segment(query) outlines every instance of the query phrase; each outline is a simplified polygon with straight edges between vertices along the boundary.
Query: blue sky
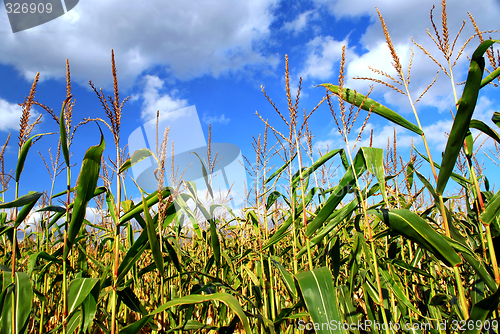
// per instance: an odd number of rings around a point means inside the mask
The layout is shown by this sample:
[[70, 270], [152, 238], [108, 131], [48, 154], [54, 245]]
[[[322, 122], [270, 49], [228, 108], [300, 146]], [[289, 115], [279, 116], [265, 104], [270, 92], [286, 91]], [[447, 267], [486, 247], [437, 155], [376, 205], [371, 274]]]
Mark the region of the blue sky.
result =
[[[381, 11], [404, 67], [408, 64], [412, 48], [415, 52], [412, 65], [410, 90], [414, 100], [434, 78], [438, 67], [412, 43], [411, 37], [427, 48], [439, 61], [443, 60], [425, 29], [432, 28], [428, 12], [435, 5], [434, 17], [439, 27], [441, 18], [441, 5], [439, 1], [419, 0], [394, 1], [342, 0], [280, 1], [276, 0], [238, 1], [231, 0], [209, 1], [168, 1], [152, 0], [147, 2], [86, 0], [62, 17], [37, 27], [13, 34], [4, 7], [0, 8], [0, 145], [12, 134], [5, 156], [6, 171], [14, 170], [17, 159], [17, 138], [21, 110], [18, 105], [28, 93], [36, 73], [41, 72], [35, 99], [53, 109], [58, 114], [65, 95], [65, 61], [69, 59], [75, 101], [73, 126], [86, 117], [106, 117], [99, 101], [88, 84], [90, 80], [107, 95], [112, 94], [111, 49], [115, 52], [121, 98], [131, 96], [123, 110], [121, 130], [121, 147], [125, 146], [132, 131], [155, 116], [157, 110], [164, 114], [192, 105], [196, 106], [205, 137], [208, 138], [208, 123], [212, 124], [212, 142], [236, 144], [251, 162], [255, 161], [251, 138], [264, 132], [264, 125], [255, 112], [266, 118], [280, 131], [286, 131], [286, 126], [261, 92], [261, 84], [283, 114], [288, 114], [285, 90], [285, 53], [289, 56], [292, 95], [296, 93], [299, 77], [303, 77], [300, 110], [310, 111], [324, 97], [325, 89], [313, 87], [324, 82], [337, 84], [342, 45], [346, 46], [346, 86], [366, 93], [370, 87], [367, 81], [353, 80], [352, 77], [377, 77], [368, 69], [368, 65], [393, 75], [390, 56], [375, 6]], [[452, 124], [450, 109], [455, 107], [449, 79], [441, 70], [434, 86], [417, 106], [424, 130], [438, 162]], [[500, 6], [499, 0], [469, 1], [458, 0], [448, 3], [448, 23], [452, 40], [465, 19], [466, 23], [453, 56], [474, 32], [467, 11], [471, 13], [482, 30], [497, 29]], [[20, 194], [49, 189], [50, 179], [37, 150], [47, 159], [49, 146], [55, 152], [58, 135], [44, 137], [31, 148], [21, 180]], [[327, 104], [323, 104], [311, 117], [310, 124], [315, 151], [344, 147]], [[85, 150], [100, 141], [96, 124], [86, 124], [76, 131], [72, 147], [73, 179], [75, 183]], [[406, 97], [382, 85], [375, 85], [371, 97], [392, 108], [411, 121], [415, 121]], [[374, 130], [374, 146], [385, 148], [394, 126], [374, 114], [370, 119], [360, 146], [367, 145], [370, 129]], [[490, 118], [499, 102], [498, 88], [489, 87], [482, 89], [475, 116], [491, 125]], [[407, 161], [412, 140], [421, 152], [425, 150], [420, 139], [405, 129], [396, 127], [399, 151]], [[471, 54], [480, 41], [474, 38], [453, 70], [457, 82], [465, 80], [468, 66], [467, 54]], [[43, 122], [32, 133], [58, 132], [58, 126], [45, 111], [35, 106], [32, 121], [41, 113]], [[494, 164], [480, 151], [477, 159], [484, 162], [491, 183], [499, 182]], [[105, 127], [106, 155], [114, 156], [112, 136]], [[65, 175], [61, 173], [56, 184], [56, 192], [64, 189]], [[487, 141], [482, 148], [491, 156], [492, 143]], [[12, 181], [6, 199], [12, 198], [15, 185]], [[135, 196], [132, 182], [127, 180], [129, 195]], [[500, 38], [497, 33], [488, 33], [486, 37]]]

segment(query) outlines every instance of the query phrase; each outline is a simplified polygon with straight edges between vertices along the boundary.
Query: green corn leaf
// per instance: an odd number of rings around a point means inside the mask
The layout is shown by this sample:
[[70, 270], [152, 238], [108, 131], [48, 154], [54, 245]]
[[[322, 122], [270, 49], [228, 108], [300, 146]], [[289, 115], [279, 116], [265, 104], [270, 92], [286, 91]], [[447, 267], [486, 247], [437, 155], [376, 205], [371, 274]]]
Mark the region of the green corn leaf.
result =
[[[460, 185], [465, 188], [469, 188], [466, 186], [473, 183], [469, 180], [460, 175], [453, 172], [451, 174], [451, 178]], [[430, 163], [430, 162], [429, 158], [421, 153], [416, 149], [414, 150], [425, 160]], [[441, 169], [441, 166], [435, 162], [434, 161], [434, 165], [437, 169]]]
[[[357, 324], [359, 319], [360, 321], [363, 315], [359, 313], [355, 309], [348, 286], [343, 285], [339, 287], [338, 286], [337, 290], [339, 294], [339, 300], [343, 309], [343, 313], [346, 319], [346, 322], [350, 324]], [[353, 328], [353, 333], [358, 334], [360, 333], [357, 328]]]
[[69, 155], [69, 149], [67, 140], [67, 136], [64, 113], [66, 106], [72, 97], [71, 95], [67, 97], [63, 103], [59, 120], [61, 145], [64, 159], [65, 159], [66, 166], [69, 168], [70, 164]]
[[[122, 226], [133, 218], [138, 214], [142, 213], [144, 209], [142, 202], [136, 205], [120, 217], [119, 224], [120, 228]], [[159, 200], [157, 195], [158, 191], [156, 191], [147, 196], [146, 199], [147, 207], [149, 208], [157, 204]], [[171, 189], [167, 187], [162, 190], [162, 198], [167, 198], [171, 193]]]
[[101, 135], [100, 145], [90, 147], [85, 154], [80, 173], [77, 187], [77, 191], [70, 223], [69, 224], [67, 239], [67, 246], [64, 250], [63, 259], [66, 260], [66, 259], [84, 220], [88, 203], [94, 196], [99, 176], [102, 153], [105, 147], [104, 137], [99, 127]]
[[368, 171], [375, 175], [377, 179], [384, 201], [387, 205], [388, 200], [385, 188], [384, 163], [384, 153], [382, 149], [369, 147], [363, 147], [360, 149], [363, 153]]
[[82, 319], [82, 311], [78, 310], [78, 311], [72, 314], [67, 322], [66, 329], [66, 333], [71, 334], [73, 334], [81, 323]]
[[337, 154], [343, 152], [343, 149], [337, 149], [328, 152], [319, 159], [316, 161], [309, 167], [303, 171], [302, 171], [301, 175], [298, 175], [292, 179], [292, 187], [294, 187], [300, 180], [302, 176], [302, 180], [303, 179], [310, 175], [314, 173], [314, 171], [321, 167], [323, 165], [329, 160]]
[[[338, 308], [338, 303], [336, 291], [332, 275], [330, 271], [327, 267], [321, 267], [313, 270], [299, 273], [295, 276], [298, 282], [308, 310], [313, 323], [321, 325], [316, 329], [316, 333], [320, 334], [333, 333], [343, 333], [339, 328], [335, 329], [333, 325], [338, 324], [342, 324], [340, 314]], [[322, 324], [328, 324], [328, 326], [322, 326]]]
[[192, 225], [195, 232], [200, 240], [202, 237], [202, 233], [196, 218], [193, 213], [189, 207], [186, 203], [186, 200], [193, 197], [191, 195], [182, 193], [183, 194], [178, 194], [180, 195], [175, 198], [175, 203], [185, 212], [189, 219]]
[[289, 160], [282, 166], [269, 177], [264, 183], [264, 184], [268, 184], [271, 181], [285, 169], [293, 160], [297, 155], [297, 153], [295, 153], [293, 157]]
[[31, 192], [29, 193], [33, 193], [37, 196], [33, 196], [33, 201], [31, 201], [31, 203], [26, 204], [19, 212], [14, 225], [16, 228], [21, 224], [31, 211], [34, 206], [38, 200], [42, 193], [38, 192]]
[[[471, 330], [466, 325], [467, 331], [466, 329], [465, 334], [478, 334], [482, 332], [482, 326], [486, 324], [488, 315], [493, 311], [496, 310], [500, 299], [500, 289], [496, 289], [498, 290], [492, 295], [475, 304], [472, 308], [468, 322], [471, 322], [473, 325]], [[489, 327], [493, 329], [491, 318], [489, 322]]]
[[122, 165], [119, 170], [119, 174], [122, 174], [123, 172], [131, 167], [137, 163], [149, 157], [154, 155], [150, 150], [146, 148], [142, 148], [134, 152], [130, 158], [125, 161]]
[[118, 271], [118, 276], [117, 280], [119, 284], [120, 284], [130, 270], [137, 261], [148, 246], [148, 238], [147, 229], [145, 228], [137, 239], [133, 244], [128, 250], [119, 266]]
[[418, 244], [429, 251], [444, 262], [447, 266], [454, 266], [462, 263], [461, 259], [446, 240], [438, 233], [423, 219], [418, 215], [406, 209], [378, 209], [367, 212], [376, 216], [394, 231]]
[[113, 220], [114, 224], [116, 225], [118, 224], [118, 220], [116, 212], [115, 200], [113, 195], [111, 191], [108, 189], [106, 192], [106, 202], [108, 210], [110, 215]]
[[271, 259], [271, 264], [277, 268], [284, 283], [291, 297], [294, 299], [297, 297], [297, 293], [293, 278], [293, 277], [279, 261], [279, 260], [280, 259], [275, 256], [271, 256], [270, 261]]
[[483, 122], [479, 120], [472, 119], [470, 122], [470, 128], [473, 128], [481, 131], [486, 134], [492, 138], [498, 143], [500, 143], [500, 135], [486, 124]]
[[125, 288], [118, 290], [117, 293], [119, 297], [124, 303], [126, 305], [132, 310], [143, 315], [144, 315], [148, 314], [145, 308], [141, 303], [136, 295], [130, 287], [125, 287]]
[[[318, 230], [317, 234], [310, 241], [310, 248], [318, 244], [336, 227], [343, 221], [351, 215], [353, 211], [357, 208], [359, 200], [355, 199], [340, 209], [335, 212], [335, 214], [323, 228]], [[302, 255], [308, 250], [305, 246], [298, 254], [298, 257]]]
[[500, 215], [500, 191], [492, 197], [489, 201], [484, 211], [481, 215], [481, 219], [484, 224], [489, 225], [494, 221], [494, 219]]
[[216, 264], [217, 268], [221, 267], [220, 266], [220, 259], [221, 255], [220, 248], [220, 243], [218, 235], [216, 228], [215, 218], [213, 218], [209, 220], [210, 228], [210, 235], [211, 243]]
[[37, 210], [34, 212], [48, 212], [46, 211], [53, 212], [62, 213], [66, 212], [66, 209], [64, 207], [55, 205], [50, 205], [43, 208]]
[[246, 315], [238, 301], [235, 297], [226, 293], [214, 293], [209, 295], [190, 295], [179, 298], [173, 299], [157, 308], [154, 312], [153, 312], [148, 315], [154, 315], [162, 312], [172, 307], [180, 305], [188, 305], [210, 301], [219, 301], [223, 303], [236, 313], [240, 319], [247, 334], [251, 334], [252, 332]]
[[27, 205], [29, 205], [32, 203], [36, 203], [36, 202], [42, 194], [39, 192], [29, 192], [29, 193], [30, 194], [24, 195], [13, 201], [12, 202], [4, 203], [0, 205], [0, 209], [9, 208], [19, 207]]
[[140, 333], [141, 329], [154, 317], [150, 316], [144, 316], [139, 320], [124, 327], [119, 331], [119, 334], [135, 334]]
[[473, 153], [473, 146], [474, 140], [472, 134], [470, 130], [467, 130], [467, 133], [464, 142], [463, 149], [464, 147], [464, 152], [468, 160], [469, 158], [469, 161], [472, 157]]
[[[32, 310], [32, 306], [33, 292], [31, 282], [29, 277], [26, 273], [20, 272], [15, 272], [14, 291], [14, 296], [11, 294], [5, 297], [5, 300], [0, 321], [0, 333], [12, 333], [12, 306], [13, 298], [15, 301], [15, 319], [16, 333], [26, 333], [29, 317]], [[4, 286], [7, 286], [7, 282], [11, 282], [11, 272], [4, 272]]]
[[[315, 231], [320, 228], [327, 219], [346, 195], [351, 188], [355, 183], [355, 179], [352, 166], [351, 165], [331, 194], [323, 207], [316, 216], [313, 221], [308, 224], [305, 235], [308, 237], [312, 236]], [[366, 165], [361, 149], [356, 155], [353, 162], [354, 168], [358, 177], [366, 170]]]
[[428, 190], [434, 199], [435, 203], [439, 203], [439, 198], [435, 190], [430, 183], [420, 172], [416, 171], [415, 172], [416, 174], [419, 179], [424, 185]]
[[164, 245], [165, 245], [171, 259], [177, 271], [180, 273], [182, 272], [182, 268], [180, 263], [179, 260], [177, 253], [174, 248], [168, 240], [166, 237], [164, 240]]
[[[192, 331], [190, 332], [197, 331], [193, 333], [203, 333], [199, 330], [206, 330], [204, 331], [202, 332], [210, 333], [215, 333], [214, 331], [218, 329], [219, 329], [218, 333], [226, 333], [223, 327], [219, 328], [214, 326], [206, 325], [198, 321], [194, 320], [187, 320], [186, 323], [181, 326], [174, 328], [173, 328], [166, 332], [167, 333], [175, 333], [181, 331]], [[231, 333], [231, 331], [228, 332]]]
[[[292, 216], [290, 215], [286, 220], [273, 235], [262, 249], [264, 250], [275, 244], [284, 238], [289, 231], [287, 230], [292, 223]], [[300, 217], [301, 214], [304, 207], [307, 207], [312, 200], [315, 194], [323, 190], [318, 187], [312, 187], [305, 198], [305, 205], [302, 205], [302, 203], [298, 203], [296, 206], [296, 217]], [[289, 200], [283, 196], [284, 199], [287, 205], [291, 206]]]
[[97, 305], [99, 300], [100, 284], [97, 283], [88, 295], [81, 304], [82, 308], [82, 321], [83, 325], [82, 332], [86, 332], [89, 327], [93, 322], [95, 315], [97, 312]]
[[480, 87], [482, 88], [491, 82], [496, 78], [500, 76], [500, 67], [499, 67], [496, 69], [487, 76], [481, 81], [481, 85]]
[[70, 283], [68, 287], [68, 314], [71, 315], [74, 311], [78, 309], [79, 307], [91, 292], [94, 288], [95, 285], [99, 282], [99, 278], [74, 278]]
[[[107, 191], [107, 188], [104, 186], [100, 186], [95, 189], [93, 197], [97, 196]], [[51, 197], [53, 199], [67, 194], [67, 190], [65, 190], [56, 194]], [[78, 187], [74, 187], [70, 189], [70, 192], [72, 192], [76, 190], [77, 188]], [[72, 205], [73, 203], [69, 204]]]
[[37, 261], [40, 258], [47, 260], [54, 263], [62, 263], [62, 260], [55, 257], [49, 254], [44, 251], [39, 251], [41, 252], [36, 252], [30, 255], [28, 261], [28, 275], [31, 276]]
[[150, 247], [152, 252], [154, 261], [161, 276], [165, 275], [164, 274], [164, 264], [163, 257], [161, 253], [159, 241], [157, 237], [156, 230], [156, 225], [153, 220], [149, 212], [149, 207], [148, 209], [147, 203], [141, 190], [142, 199], [142, 203], [144, 208], [144, 214], [146, 219], [147, 231]]
[[19, 154], [16, 170], [15, 181], [19, 183], [20, 176], [23, 170], [26, 158], [29, 150], [33, 143], [33, 141], [36, 137], [40, 137], [45, 135], [54, 134], [52, 133], [46, 133], [42, 134], [38, 134], [33, 136], [26, 141], [20, 151]]
[[494, 122], [499, 128], [500, 126], [500, 112], [494, 112], [494, 113], [491, 119], [493, 123]]
[[409, 162], [407, 168], [407, 183], [409, 187], [410, 191], [412, 187], [413, 186], [413, 182], [414, 172], [415, 171], [414, 166], [412, 162]]
[[[419, 135], [423, 134], [422, 130], [416, 125], [410, 122], [397, 113], [392, 110], [369, 98], [367, 98], [363, 95], [353, 90], [347, 88], [343, 88], [342, 98], [347, 102], [368, 111], [372, 108], [372, 112], [377, 114], [385, 118], [390, 121], [399, 125]], [[330, 84], [320, 84], [319, 86], [325, 87], [336, 95], [340, 95], [339, 92], [339, 86], [334, 85]]]
[[458, 156], [468, 130], [470, 123], [476, 104], [483, 74], [485, 63], [483, 56], [486, 51], [496, 40], [486, 40], [476, 49], [472, 56], [468, 74], [461, 100], [447, 143], [442, 161], [437, 183], [436, 190], [437, 194], [442, 194], [455, 165], [456, 160]]
[[9, 285], [5, 286], [1, 294], [0, 295], [0, 316], [3, 312], [4, 306], [8, 304], [8, 302], [6, 303], [7, 298], [9, 298], [14, 289], [15, 288], [14, 283], [10, 282], [11, 283], [5, 282], [3, 282]]
[[404, 288], [399, 281], [396, 274], [392, 273], [392, 275], [383, 267], [385, 266], [380, 266], [379, 269], [385, 282], [387, 287], [392, 291], [399, 301], [403, 303], [403, 304], [421, 317], [420, 313], [406, 296], [404, 292]]

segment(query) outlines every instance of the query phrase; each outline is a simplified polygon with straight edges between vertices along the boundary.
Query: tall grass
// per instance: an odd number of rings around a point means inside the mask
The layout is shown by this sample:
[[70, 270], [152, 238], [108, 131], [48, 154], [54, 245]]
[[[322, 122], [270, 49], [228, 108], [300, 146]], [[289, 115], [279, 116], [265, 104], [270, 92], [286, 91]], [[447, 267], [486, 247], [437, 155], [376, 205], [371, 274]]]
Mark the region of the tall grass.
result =
[[[411, 58], [405, 73], [381, 13], [377, 9], [397, 77], [376, 69], [370, 69], [387, 80], [362, 77], [406, 95], [417, 124], [370, 98], [370, 92], [357, 92], [345, 87], [345, 47], [342, 53], [338, 84], [321, 84], [328, 92], [312, 111], [299, 112], [301, 84], [295, 98], [291, 93], [287, 56], [285, 62], [287, 113], [282, 112], [262, 87], [263, 94], [285, 125], [269, 124], [266, 110], [257, 113], [264, 124], [264, 134], [252, 139], [256, 163], [245, 157], [253, 184], [247, 191], [246, 205], [238, 214], [221, 205], [230, 200], [230, 193], [218, 200], [212, 194], [206, 207], [198, 197], [195, 183], [182, 180], [182, 171], [173, 171], [172, 187], [165, 187], [166, 156], [171, 155], [174, 170], [174, 146], [168, 148], [168, 128], [157, 140], [155, 152], [144, 149], [128, 154], [120, 142], [120, 126], [126, 100], [120, 101], [114, 51], [111, 56], [114, 97], [107, 97], [91, 83], [107, 118], [87, 119], [72, 127], [73, 100], [69, 66], [67, 62], [67, 92], [59, 115], [34, 100], [38, 74], [24, 103], [18, 140], [19, 152], [16, 171], [4, 172], [4, 157], [10, 135], [0, 152], [1, 183], [0, 244], [1, 266], [0, 333], [163, 333], [179, 331], [234, 333], [321, 333], [410, 332], [414, 333], [485, 332], [497, 327], [500, 278], [495, 241], [500, 237], [500, 192], [493, 192], [476, 158], [477, 146], [468, 129], [478, 129], [500, 145], [498, 132], [472, 117], [481, 88], [498, 80], [500, 55], [492, 49], [498, 41], [486, 39], [471, 15], [470, 19], [476, 32], [455, 55], [455, 47], [463, 25], [452, 42], [449, 37], [445, 0], [442, 4], [442, 33], [438, 32], [431, 12], [434, 35], [428, 34], [443, 54], [444, 64], [423, 45], [413, 41], [450, 79], [455, 101], [449, 101], [454, 120], [442, 160], [433, 159], [416, 104], [435, 82], [435, 77], [415, 101], [410, 94]], [[40, 154], [53, 184], [48, 191], [18, 194], [25, 160], [34, 143], [46, 134], [30, 135], [38, 120], [30, 120], [33, 103], [42, 107], [58, 124], [57, 154], [49, 150], [50, 163]], [[370, 117], [376, 114], [422, 137], [425, 155], [413, 146], [409, 157], [400, 156], [395, 132], [386, 150], [372, 146], [373, 130], [368, 147], [358, 147]], [[105, 146], [104, 136], [91, 139], [76, 180], [71, 159], [72, 137], [80, 126], [95, 126], [93, 120], [112, 132], [116, 157], [108, 166], [103, 157]], [[150, 194], [139, 188], [141, 200], [135, 203], [128, 197], [124, 181], [129, 167], [150, 155], [158, 162], [159, 188]], [[329, 108], [346, 147], [319, 152], [317, 159], [308, 122], [320, 108]], [[458, 97], [454, 71], [466, 45], [475, 42], [478, 36], [477, 50], [469, 58], [470, 65], [462, 96]], [[212, 150], [210, 126], [208, 157], [201, 157], [208, 190], [213, 188], [211, 176], [219, 159]], [[18, 238], [18, 230], [36, 211], [41, 213], [34, 229], [22, 238]], [[96, 223], [85, 219], [89, 207], [98, 207], [100, 214]], [[66, 189], [55, 189], [55, 179], [66, 170]], [[452, 195], [446, 187], [450, 178], [461, 187]], [[6, 199], [5, 190], [15, 181], [15, 197]], [[433, 178], [424, 177], [422, 168], [430, 164]], [[500, 127], [500, 113], [491, 117]], [[282, 160], [278, 166], [271, 165], [279, 156]], [[359, 128], [353, 139], [351, 131]]]

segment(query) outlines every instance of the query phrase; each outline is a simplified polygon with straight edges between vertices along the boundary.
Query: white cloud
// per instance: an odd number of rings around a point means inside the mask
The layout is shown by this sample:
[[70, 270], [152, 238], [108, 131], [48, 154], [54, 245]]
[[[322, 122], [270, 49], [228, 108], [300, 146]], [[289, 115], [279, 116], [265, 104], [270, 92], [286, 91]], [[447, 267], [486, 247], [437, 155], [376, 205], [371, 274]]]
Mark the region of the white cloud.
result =
[[316, 17], [316, 12], [312, 10], [310, 10], [300, 14], [292, 21], [286, 22], [283, 27], [284, 30], [294, 32], [292, 33], [296, 34], [304, 30], [310, 21]]
[[202, 119], [204, 123], [209, 124], [221, 123], [222, 124], [228, 124], [230, 120], [230, 119], [225, 116], [225, 114], [223, 114], [219, 116], [211, 116], [206, 113], [204, 113]]
[[[4, 99], [0, 98], [0, 131], [10, 132], [11, 131], [19, 131], [19, 124], [22, 113], [22, 107], [15, 103], [11, 103]], [[34, 121], [40, 115], [33, 107], [30, 112], [31, 114], [30, 119], [30, 123]]]
[[341, 57], [343, 44], [347, 46], [347, 38], [343, 41], [336, 41], [330, 36], [318, 36], [307, 43], [308, 55], [303, 69], [299, 75], [305, 80], [309, 78], [325, 80], [331, 78], [333, 75], [334, 66], [337, 66]]
[[161, 94], [160, 91], [163, 87], [164, 81], [157, 76], [147, 75], [144, 78], [146, 83], [142, 95], [144, 101], [141, 116], [144, 120], [148, 120], [156, 118], [158, 109], [160, 111], [160, 115], [164, 115], [166, 113], [180, 109], [187, 106], [187, 100], [183, 99], [178, 99], [172, 96], [177, 92], [173, 90], [170, 94]]
[[325, 140], [320, 140], [315, 142], [313, 146], [313, 153], [316, 154], [318, 153], [318, 150], [320, 150], [322, 154], [326, 154], [325, 153], [336, 148], [334, 141], [331, 139], [327, 139]]
[[109, 86], [111, 82], [110, 50], [114, 48], [120, 84], [126, 86], [132, 84], [137, 76], [150, 67], [158, 65], [168, 69], [176, 78], [187, 79], [207, 74], [216, 76], [249, 66], [274, 67], [277, 61], [276, 56], [263, 54], [259, 44], [269, 36], [270, 26], [274, 19], [272, 11], [278, 0], [265, 0], [247, 1], [223, 0], [215, 2], [178, 0], [166, 2], [159, 0], [138, 3], [115, 0], [105, 1], [90, 0], [81, 2], [68, 14], [40, 26], [14, 34], [7, 33], [10, 29], [7, 15], [0, 8], [0, 43], [2, 47], [0, 63], [12, 65], [29, 80], [33, 79], [33, 74], [40, 70], [41, 80], [64, 77], [66, 57], [70, 60], [72, 79], [85, 84], [90, 78], [99, 86]]
[[0, 99], [0, 131], [4, 131], [8, 132], [14, 130], [19, 130], [19, 122], [22, 112], [22, 107], [15, 103], [11, 103], [1, 98]]

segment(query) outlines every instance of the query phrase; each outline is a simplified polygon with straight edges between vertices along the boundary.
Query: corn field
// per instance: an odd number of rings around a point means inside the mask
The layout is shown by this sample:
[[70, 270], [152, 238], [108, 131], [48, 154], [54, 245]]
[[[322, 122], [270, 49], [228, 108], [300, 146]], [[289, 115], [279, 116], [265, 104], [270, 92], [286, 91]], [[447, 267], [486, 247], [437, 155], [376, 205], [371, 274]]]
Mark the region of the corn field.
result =
[[[35, 333], [241, 333], [497, 333], [499, 325], [500, 275], [498, 264], [500, 229], [500, 192], [494, 192], [475, 156], [479, 146], [469, 129], [476, 129], [495, 142], [496, 155], [500, 157], [500, 134], [473, 115], [482, 87], [499, 84], [500, 54], [495, 48], [500, 41], [483, 38], [489, 31], [481, 31], [471, 15], [470, 19], [476, 31], [459, 50], [455, 45], [462, 28], [452, 41], [447, 27], [446, 2], [442, 0], [441, 29], [437, 29], [431, 12], [432, 31], [428, 34], [443, 56], [431, 55], [422, 41], [413, 41], [418, 52], [424, 52], [449, 79], [455, 100], [447, 102], [454, 118], [442, 159], [433, 158], [419, 118], [417, 101], [434, 86], [435, 78], [417, 99], [409, 91], [411, 60], [405, 70], [393, 45], [381, 13], [377, 9], [397, 77], [372, 68], [387, 81], [367, 77], [357, 78], [386, 86], [405, 96], [415, 118], [405, 117], [370, 98], [370, 92], [357, 92], [345, 86], [345, 46], [337, 84], [323, 83], [315, 89], [326, 89], [325, 97], [309, 112], [299, 110], [300, 84], [296, 97], [290, 93], [288, 57], [285, 61], [287, 112], [281, 112], [262, 87], [263, 95], [288, 128], [284, 132], [268, 122], [265, 111], [256, 114], [263, 121], [264, 133], [253, 140], [255, 157], [244, 157], [253, 187], [247, 190], [245, 207], [236, 211], [210, 196], [208, 205], [198, 198], [196, 185], [179, 177], [171, 186], [164, 186], [167, 132], [156, 142], [156, 152], [145, 149], [129, 153], [120, 141], [121, 113], [127, 100], [120, 100], [114, 52], [111, 56], [115, 95], [107, 97], [90, 82], [105, 112], [103, 118], [85, 119], [75, 126], [72, 122], [73, 97], [71, 91], [70, 68], [67, 60], [67, 89], [60, 113], [34, 100], [39, 73], [22, 105], [16, 170], [6, 174], [3, 157], [11, 135], [1, 150], [0, 247], [0, 334]], [[55, 120], [54, 130], [58, 135], [57, 154], [45, 162], [53, 187], [43, 192], [18, 193], [26, 160], [37, 140], [56, 137], [31, 133], [37, 123], [29, 113], [36, 104]], [[413, 147], [409, 157], [397, 153], [396, 131], [388, 148], [358, 147], [368, 120], [375, 114], [422, 138], [423, 147]], [[321, 152], [316, 160], [308, 121], [319, 108], [330, 112], [346, 147]], [[159, 186], [151, 194], [136, 186], [143, 199], [133, 202], [124, 183], [133, 164], [152, 156], [158, 164]], [[80, 170], [74, 170], [71, 152], [74, 132], [89, 126], [100, 126], [101, 138], [90, 138]], [[466, 45], [475, 44], [461, 97], [456, 90], [454, 68]], [[201, 158], [207, 190], [212, 193], [210, 175], [218, 162], [211, 156]], [[22, 233], [20, 226], [36, 212], [41, 215], [31, 233]], [[106, 145], [117, 154], [110, 166], [102, 155]], [[101, 214], [96, 222], [89, 222], [86, 212], [96, 206]], [[55, 179], [66, 177], [66, 189], [55, 189]], [[111, 131], [115, 143], [104, 142], [103, 131]], [[500, 127], [500, 113], [494, 112], [491, 120]], [[7, 188], [15, 187], [14, 198], [5, 198]], [[280, 166], [269, 167], [271, 159], [282, 161]], [[431, 173], [430, 179], [424, 176], [423, 168]]]

